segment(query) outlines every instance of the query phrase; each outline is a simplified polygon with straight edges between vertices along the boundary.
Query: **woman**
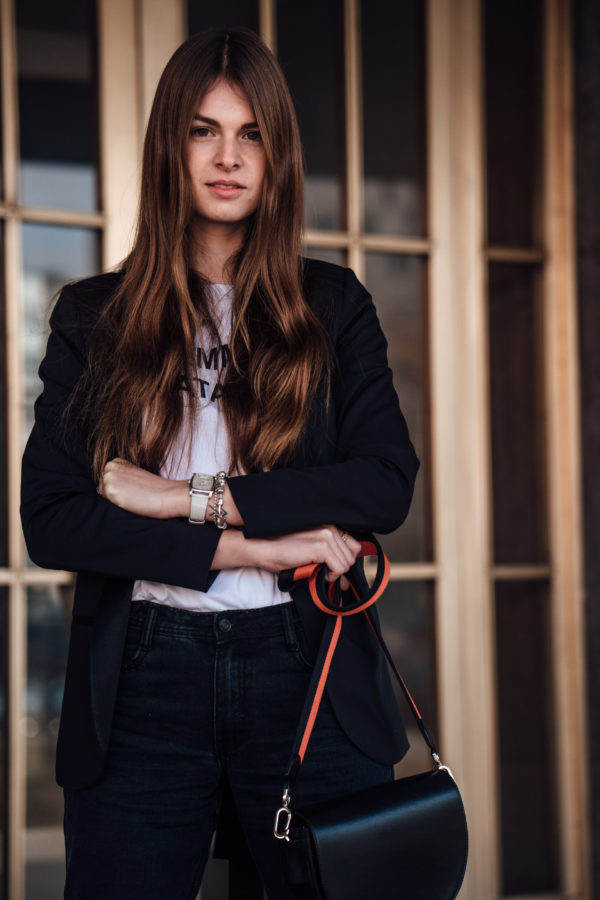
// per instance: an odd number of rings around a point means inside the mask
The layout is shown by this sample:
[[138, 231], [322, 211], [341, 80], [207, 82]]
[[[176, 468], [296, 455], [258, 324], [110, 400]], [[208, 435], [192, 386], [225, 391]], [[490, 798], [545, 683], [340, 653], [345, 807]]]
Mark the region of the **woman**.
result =
[[[392, 385], [385, 345], [369, 295], [349, 270], [301, 258], [302, 164], [296, 121], [286, 82], [273, 57], [255, 35], [242, 29], [197, 34], [174, 53], [158, 85], [145, 139], [139, 219], [134, 248], [119, 271], [65, 287], [51, 316], [51, 334], [40, 372], [44, 385], [23, 463], [22, 518], [29, 552], [36, 564], [78, 572], [57, 762], [57, 780], [64, 786], [68, 898], [192, 898], [198, 890], [223, 794], [230, 796], [270, 900], [287, 897], [271, 825], [324, 618], [299, 582], [291, 599], [277, 573], [315, 561], [326, 564], [329, 580], [344, 576], [356, 561], [361, 533], [393, 531], [407, 514], [418, 465]], [[385, 781], [407, 745], [379, 649], [363, 622], [348, 621], [335, 656], [327, 692], [294, 797], [299, 804]]]

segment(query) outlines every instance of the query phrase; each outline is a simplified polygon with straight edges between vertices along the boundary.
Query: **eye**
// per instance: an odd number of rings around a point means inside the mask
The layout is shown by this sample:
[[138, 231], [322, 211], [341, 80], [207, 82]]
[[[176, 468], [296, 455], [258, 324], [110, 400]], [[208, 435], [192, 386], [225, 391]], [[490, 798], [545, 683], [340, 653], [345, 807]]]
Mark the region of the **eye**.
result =
[[256, 130], [250, 131], [245, 133], [244, 137], [251, 141], [256, 142], [261, 142], [261, 137], [260, 132]]
[[193, 137], [205, 137], [211, 134], [210, 129], [205, 126], [194, 126], [189, 133]]

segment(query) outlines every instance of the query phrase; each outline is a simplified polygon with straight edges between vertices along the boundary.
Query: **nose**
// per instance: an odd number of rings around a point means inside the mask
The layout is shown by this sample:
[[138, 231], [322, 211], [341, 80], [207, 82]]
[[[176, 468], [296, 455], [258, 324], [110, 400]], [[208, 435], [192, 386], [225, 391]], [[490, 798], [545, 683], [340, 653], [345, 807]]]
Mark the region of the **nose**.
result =
[[241, 160], [238, 146], [235, 138], [224, 135], [219, 142], [216, 150], [215, 159], [215, 164], [226, 171], [230, 171], [239, 167]]

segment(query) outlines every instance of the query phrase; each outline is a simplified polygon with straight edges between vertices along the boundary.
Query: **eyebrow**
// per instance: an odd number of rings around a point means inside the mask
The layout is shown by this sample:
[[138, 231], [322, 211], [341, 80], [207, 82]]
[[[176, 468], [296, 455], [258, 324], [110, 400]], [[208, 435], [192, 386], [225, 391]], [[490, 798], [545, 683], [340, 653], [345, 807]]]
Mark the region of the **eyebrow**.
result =
[[[204, 122], [217, 128], [221, 127], [218, 121], [205, 116], [199, 114], [195, 114], [192, 121], [197, 121]], [[240, 130], [243, 130], [251, 128], [257, 128], [258, 126], [256, 121], [251, 121], [253, 122], [246, 123], [241, 126]]]

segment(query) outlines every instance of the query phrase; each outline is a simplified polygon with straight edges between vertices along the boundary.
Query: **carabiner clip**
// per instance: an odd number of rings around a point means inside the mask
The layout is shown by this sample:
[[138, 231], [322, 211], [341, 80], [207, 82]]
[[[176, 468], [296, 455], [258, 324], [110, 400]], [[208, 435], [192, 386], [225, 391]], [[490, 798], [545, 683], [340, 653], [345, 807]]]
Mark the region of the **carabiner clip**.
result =
[[284, 840], [289, 842], [289, 831], [292, 818], [292, 814], [289, 808], [290, 796], [288, 787], [285, 787], [282, 799], [282, 805], [277, 811], [275, 815], [273, 833], [276, 838], [280, 840]]

